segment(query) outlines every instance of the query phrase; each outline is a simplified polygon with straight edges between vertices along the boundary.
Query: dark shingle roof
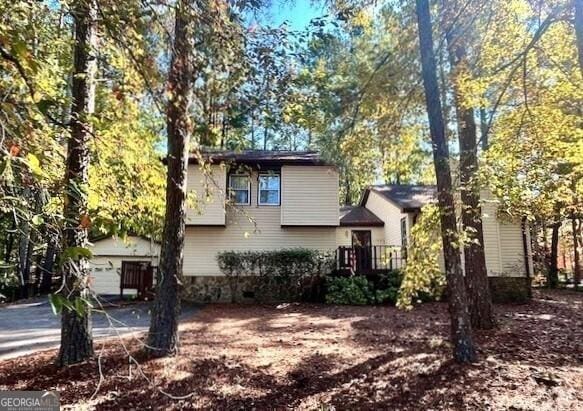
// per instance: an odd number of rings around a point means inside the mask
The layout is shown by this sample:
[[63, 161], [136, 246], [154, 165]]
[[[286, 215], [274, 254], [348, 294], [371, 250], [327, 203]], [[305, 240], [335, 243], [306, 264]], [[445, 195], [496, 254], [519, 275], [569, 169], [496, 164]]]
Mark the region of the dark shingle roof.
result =
[[368, 209], [362, 206], [344, 206], [340, 208], [340, 226], [384, 226], [384, 222]]
[[402, 209], [402, 211], [409, 211], [419, 209], [423, 206], [435, 200], [437, 196], [436, 186], [432, 185], [377, 185], [369, 187], [371, 190], [379, 194], [392, 202]]
[[[231, 162], [242, 164], [248, 164], [281, 165], [285, 164], [308, 165], [331, 165], [325, 162], [317, 151], [300, 151], [278, 150], [241, 150], [237, 151], [229, 150], [205, 150], [200, 152], [204, 158], [212, 163]], [[191, 163], [198, 163], [199, 158], [195, 155], [191, 155], [190, 160]]]

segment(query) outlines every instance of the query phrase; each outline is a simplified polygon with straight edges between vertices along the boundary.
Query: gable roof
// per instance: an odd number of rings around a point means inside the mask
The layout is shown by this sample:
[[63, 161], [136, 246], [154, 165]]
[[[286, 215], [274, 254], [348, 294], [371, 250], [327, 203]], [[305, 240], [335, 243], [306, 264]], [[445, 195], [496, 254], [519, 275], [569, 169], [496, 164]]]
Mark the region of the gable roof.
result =
[[[217, 150], [207, 149], [200, 152], [203, 158], [213, 164], [224, 162], [232, 162], [240, 164], [273, 166], [282, 165], [332, 165], [322, 159], [319, 152], [315, 151], [266, 150]], [[189, 158], [189, 163], [197, 164], [199, 161], [199, 156], [191, 155]]]
[[434, 201], [437, 197], [437, 191], [436, 186], [432, 185], [375, 185], [366, 189], [360, 204], [364, 207], [370, 191], [373, 191], [394, 204], [401, 209], [402, 212], [407, 212], [419, 210], [420, 208], [429, 203]]
[[384, 222], [368, 209], [362, 206], [344, 206], [340, 208], [340, 226], [384, 226]]

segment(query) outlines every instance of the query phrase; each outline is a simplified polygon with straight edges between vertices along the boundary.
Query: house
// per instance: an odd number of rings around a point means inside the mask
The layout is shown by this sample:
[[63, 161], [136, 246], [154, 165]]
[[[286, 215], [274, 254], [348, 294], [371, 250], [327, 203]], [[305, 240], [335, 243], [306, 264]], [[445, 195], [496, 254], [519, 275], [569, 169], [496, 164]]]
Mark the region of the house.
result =
[[267, 250], [300, 247], [331, 251], [336, 248], [336, 230], [339, 225], [339, 179], [336, 167], [322, 160], [317, 152], [265, 151], [212, 151], [203, 153], [204, 159], [202, 166], [199, 158], [192, 156], [189, 160], [187, 185], [189, 193], [194, 197], [187, 212], [184, 257], [185, 295], [193, 300], [206, 301], [229, 301], [225, 278], [218, 266], [216, 255], [222, 251]]
[[[350, 207], [340, 219], [339, 233], [337, 237], [339, 246], [346, 245], [365, 245], [378, 255], [383, 249], [406, 250], [410, 237], [411, 229], [416, 222], [423, 206], [436, 200], [437, 191], [435, 186], [416, 185], [376, 185], [368, 187], [363, 193], [358, 206]], [[497, 202], [487, 190], [481, 191], [484, 246], [487, 270], [494, 296], [499, 300], [514, 299], [519, 295], [524, 296], [528, 294], [530, 281], [529, 277], [533, 271], [532, 251], [530, 247], [529, 230], [525, 229], [522, 222], [499, 216]], [[403, 255], [393, 251], [387, 260], [385, 253], [382, 260], [392, 262], [393, 266], [400, 267], [403, 263]], [[440, 265], [444, 271], [443, 256], [440, 257]], [[375, 267], [374, 253], [371, 267]], [[356, 263], [351, 265], [357, 266], [361, 263], [357, 259]], [[514, 298], [504, 298], [510, 293]]]
[[[217, 254], [224, 251], [272, 250], [301, 247], [336, 253], [338, 269], [362, 273], [379, 272], [402, 267], [406, 264], [406, 250], [410, 240], [411, 229], [416, 222], [424, 205], [436, 200], [435, 186], [409, 185], [383, 185], [371, 186], [364, 190], [358, 205], [339, 207], [339, 177], [335, 166], [324, 161], [317, 152], [267, 151], [249, 151], [208, 151], [189, 157], [187, 187], [189, 195], [186, 222], [183, 272], [184, 297], [196, 301], [231, 301], [228, 280], [218, 267]], [[483, 192], [483, 217], [486, 263], [494, 295], [515, 294], [522, 296], [529, 288], [529, 276], [532, 271], [532, 261], [527, 230], [518, 222], [499, 218], [496, 203], [487, 192]], [[108, 293], [119, 288], [124, 262], [149, 261], [151, 266], [157, 265], [158, 246], [134, 236], [135, 248], [129, 248], [113, 238], [101, 240], [94, 245], [94, 265], [95, 289]]]
[[[127, 273], [126, 278], [131, 281], [131, 273], [136, 272], [134, 276], [141, 280], [144, 275], [149, 278], [147, 286], [151, 286], [154, 277], [150, 275], [158, 265], [160, 245], [150, 239], [133, 235], [131, 235], [124, 239], [112, 236], [106, 236], [93, 239], [91, 249], [93, 256], [90, 261], [90, 276], [91, 286], [95, 293], [102, 295], [120, 295], [122, 285], [126, 286], [122, 293], [132, 295], [138, 292], [137, 284], [130, 284], [126, 281], [122, 282], [122, 273]], [[136, 289], [128, 287], [136, 285]]]

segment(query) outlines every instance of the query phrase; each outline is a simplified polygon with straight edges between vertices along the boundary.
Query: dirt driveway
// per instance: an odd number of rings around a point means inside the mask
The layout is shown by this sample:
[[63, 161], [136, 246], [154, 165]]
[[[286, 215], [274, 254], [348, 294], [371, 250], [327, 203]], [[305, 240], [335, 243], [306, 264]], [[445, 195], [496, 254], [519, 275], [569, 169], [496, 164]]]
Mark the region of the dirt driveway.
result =
[[[57, 347], [60, 341], [60, 317], [54, 315], [46, 297], [17, 304], [13, 304], [0, 308], [0, 360], [17, 357], [26, 354]], [[107, 308], [107, 312], [115, 326], [115, 330], [111, 325], [110, 321], [105, 314], [97, 313], [93, 314], [93, 334], [95, 339], [114, 336], [118, 332], [122, 335], [148, 330], [149, 322], [149, 303], [137, 303], [131, 305]], [[185, 307], [183, 316], [187, 316], [195, 312], [196, 307]]]

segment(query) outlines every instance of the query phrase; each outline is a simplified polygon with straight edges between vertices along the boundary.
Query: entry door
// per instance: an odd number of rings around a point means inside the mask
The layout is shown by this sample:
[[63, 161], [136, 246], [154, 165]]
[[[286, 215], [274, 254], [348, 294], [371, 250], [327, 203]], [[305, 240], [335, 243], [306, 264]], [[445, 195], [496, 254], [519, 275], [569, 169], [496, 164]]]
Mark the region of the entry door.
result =
[[369, 230], [353, 230], [352, 233], [352, 246], [355, 247], [370, 247], [372, 243], [371, 238], [371, 231]]
[[357, 274], [364, 274], [372, 269], [372, 251], [371, 230], [354, 230], [352, 233], [352, 242], [355, 258], [355, 266]]

